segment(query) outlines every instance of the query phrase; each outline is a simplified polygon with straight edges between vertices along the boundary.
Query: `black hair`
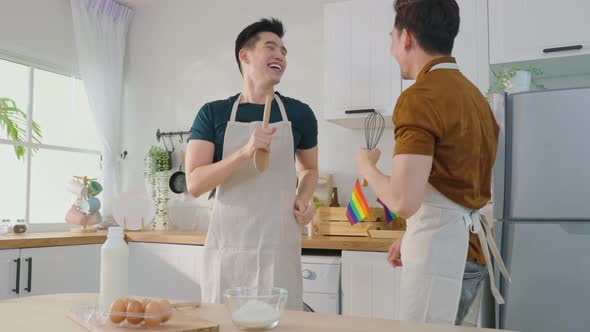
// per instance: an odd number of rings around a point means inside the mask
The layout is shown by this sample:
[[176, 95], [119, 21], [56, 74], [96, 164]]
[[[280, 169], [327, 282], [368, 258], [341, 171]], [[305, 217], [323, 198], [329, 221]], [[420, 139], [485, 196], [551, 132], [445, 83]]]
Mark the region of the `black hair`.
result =
[[394, 8], [396, 15], [394, 24], [397, 30], [407, 29], [414, 37], [422, 48], [429, 54], [436, 54], [451, 55], [454, 43], [454, 40], [458, 33], [460, 24], [459, 7], [455, 0], [395, 0], [394, 4]]
[[235, 57], [241, 74], [242, 70], [239, 55], [240, 50], [244, 48], [251, 49], [259, 39], [258, 34], [262, 32], [270, 32], [275, 34], [281, 38], [283, 38], [285, 31], [282, 22], [275, 18], [268, 19], [264, 18], [251, 24], [241, 31], [237, 37], [235, 43]]

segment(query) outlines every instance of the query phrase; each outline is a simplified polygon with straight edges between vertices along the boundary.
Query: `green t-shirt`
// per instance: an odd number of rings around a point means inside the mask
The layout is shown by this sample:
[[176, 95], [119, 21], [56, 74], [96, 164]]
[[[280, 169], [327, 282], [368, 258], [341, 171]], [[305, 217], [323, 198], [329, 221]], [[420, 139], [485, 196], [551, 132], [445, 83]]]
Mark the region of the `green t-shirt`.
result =
[[[198, 112], [190, 131], [189, 140], [194, 139], [199, 139], [215, 143], [214, 162], [222, 160], [224, 138], [227, 124], [230, 119], [232, 107], [238, 96], [239, 95], [235, 95], [226, 99], [206, 103]], [[284, 96], [277, 93], [283, 102], [288, 119], [291, 123], [292, 128], [294, 145], [295, 149], [309, 149], [316, 146], [318, 133], [317, 125], [317, 121], [313, 112], [308, 105], [298, 100]], [[263, 104], [242, 103], [238, 107], [236, 118], [236, 122], [243, 122], [262, 121], [264, 106]], [[270, 123], [281, 121], [281, 114], [276, 100], [273, 100], [271, 110]]]

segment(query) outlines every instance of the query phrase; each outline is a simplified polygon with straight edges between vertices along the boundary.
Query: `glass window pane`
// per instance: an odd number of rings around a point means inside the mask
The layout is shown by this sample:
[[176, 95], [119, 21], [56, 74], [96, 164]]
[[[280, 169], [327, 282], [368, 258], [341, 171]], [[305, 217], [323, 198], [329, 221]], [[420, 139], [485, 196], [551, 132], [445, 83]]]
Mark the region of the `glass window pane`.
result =
[[[29, 68], [23, 65], [3, 60], [0, 60], [0, 98], [9, 98], [13, 100], [18, 108], [26, 114], [27, 112], [28, 96]], [[0, 138], [7, 139], [6, 128], [0, 125]], [[26, 141], [26, 122], [23, 122], [21, 128], [25, 131], [23, 137]]]
[[41, 149], [33, 156], [31, 174], [31, 184], [30, 223], [57, 223], [64, 222], [65, 214], [74, 202], [76, 201], [77, 196], [65, 190], [67, 182], [74, 176], [81, 176], [96, 177], [100, 176], [100, 156], [92, 154], [70, 152]]
[[41, 143], [45, 144], [99, 150], [99, 142], [96, 128], [90, 112], [86, 95], [82, 82], [73, 78], [43, 70], [35, 69], [34, 74], [33, 118], [40, 125], [43, 136]]
[[12, 145], [4, 144], [0, 144], [0, 220], [5, 219], [10, 219], [14, 222], [18, 219], [26, 219], [26, 176], [27, 166], [24, 157], [18, 160], [16, 156]]

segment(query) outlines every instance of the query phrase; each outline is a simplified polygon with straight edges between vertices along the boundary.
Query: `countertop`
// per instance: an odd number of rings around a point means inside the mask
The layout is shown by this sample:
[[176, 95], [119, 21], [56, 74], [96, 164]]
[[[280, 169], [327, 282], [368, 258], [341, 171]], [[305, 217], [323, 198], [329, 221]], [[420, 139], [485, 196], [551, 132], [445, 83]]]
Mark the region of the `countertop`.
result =
[[[93, 233], [51, 232], [0, 235], [0, 249], [10, 249], [90, 244], [102, 244], [106, 239], [106, 230]], [[368, 237], [336, 236], [330, 236], [314, 235], [310, 237], [302, 235], [302, 248], [309, 249], [349, 250], [366, 251], [379, 251], [386, 252], [395, 239], [375, 239]], [[141, 242], [174, 244], [197, 245], [204, 245], [207, 233], [199, 232], [159, 231], [141, 231], [139, 232], [126, 232], [125, 237], [128, 242]]]
[[[0, 301], [0, 317], [2, 317], [2, 330], [25, 332], [33, 331], [62, 332], [89, 332], [85, 328], [66, 317], [69, 310], [82, 306], [92, 306], [96, 300], [96, 294], [57, 294], [40, 296], [26, 297]], [[286, 311], [282, 315], [280, 324], [271, 331], [276, 332], [297, 331], [316, 332], [370, 331], [375, 332], [393, 332], [397, 331], [412, 332], [472, 332], [495, 331], [495, 330], [439, 325], [422, 324], [413, 322], [359, 318], [347, 316], [327, 315], [306, 312]], [[227, 332], [239, 331], [231, 322], [230, 316], [223, 305], [213, 304], [204, 304], [203, 306], [195, 310], [194, 314], [199, 317], [220, 324], [220, 331]]]

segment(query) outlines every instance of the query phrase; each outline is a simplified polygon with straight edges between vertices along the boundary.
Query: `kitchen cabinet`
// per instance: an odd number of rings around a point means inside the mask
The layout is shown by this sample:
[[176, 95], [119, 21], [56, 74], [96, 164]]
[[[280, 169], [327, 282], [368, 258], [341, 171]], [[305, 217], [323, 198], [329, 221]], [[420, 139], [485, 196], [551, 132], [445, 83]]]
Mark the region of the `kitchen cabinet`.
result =
[[[586, 0], [565, 0], [557, 2], [550, 0], [489, 0], [490, 63], [494, 64], [551, 58], [564, 57], [583, 54], [590, 54], [590, 24], [587, 15], [590, 10], [590, 3]], [[573, 47], [574, 49], [559, 51], [554, 51], [560, 47]]]
[[[347, 111], [359, 111], [373, 109], [386, 116], [386, 126], [391, 126], [390, 118], [399, 94], [414, 82], [410, 80], [402, 80], [398, 64], [390, 53], [391, 39], [389, 35], [394, 22], [395, 14], [390, 0], [353, 0], [335, 3], [329, 3], [324, 6], [324, 37], [325, 45], [324, 74], [325, 94], [324, 119], [351, 128], [363, 128], [366, 114], [347, 114]], [[487, 0], [459, 0], [461, 19], [461, 27], [455, 42], [453, 53], [463, 74], [483, 92], [487, 90], [489, 83], [488, 37], [488, 21]]]
[[26, 273], [21, 272], [21, 287], [25, 287], [25, 295], [43, 295], [57, 293], [71, 293], [98, 292], [100, 279], [100, 244], [89, 245], [50, 247], [21, 249], [22, 268]]
[[[488, 36], [488, 23], [487, 0], [456, 0], [459, 6], [461, 19], [459, 32], [454, 42], [452, 56], [456, 58], [457, 63], [463, 75], [479, 88], [481, 92], [485, 94], [489, 86]], [[415, 82], [412, 80], [402, 80], [402, 91], [406, 89]]]
[[184, 300], [201, 300], [200, 275], [200, 268], [203, 252], [203, 246], [150, 243], [129, 243], [130, 252], [129, 265], [129, 286], [128, 290], [130, 295], [153, 297], [160, 297]]
[[[324, 71], [325, 96], [324, 119], [347, 127], [356, 128], [363, 127], [366, 113], [348, 114], [346, 112], [373, 109], [387, 116], [391, 116], [394, 104], [401, 91], [401, 80], [398, 65], [390, 54], [390, 33], [393, 23], [394, 13], [391, 0], [353, 0], [334, 3], [329, 3], [324, 6], [324, 39], [325, 43], [324, 58]], [[386, 125], [391, 126], [391, 121], [386, 121]]]
[[20, 289], [20, 280], [16, 281], [20, 276], [20, 274], [17, 275], [17, 268], [19, 266], [20, 253], [20, 249], [11, 249], [7, 250], [0, 250], [0, 299], [5, 299], [18, 297], [17, 289]]
[[[98, 292], [100, 276], [100, 245], [79, 245], [77, 246], [66, 246], [31, 248], [22, 249], [0, 250], [0, 263], [2, 267], [0, 271], [0, 298], [18, 297], [59, 293], [71, 293]], [[17, 288], [17, 276], [19, 280]]]
[[345, 315], [379, 319], [397, 319], [399, 307], [399, 294], [401, 275], [401, 268], [397, 268], [393, 269], [386, 260], [387, 253], [377, 252], [342, 251], [342, 314]]

